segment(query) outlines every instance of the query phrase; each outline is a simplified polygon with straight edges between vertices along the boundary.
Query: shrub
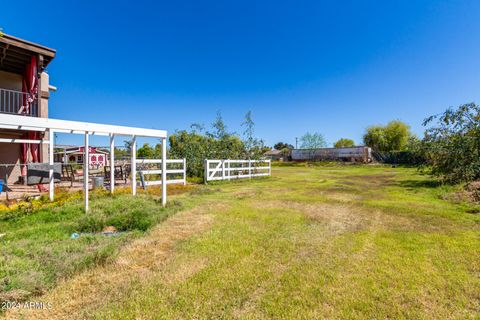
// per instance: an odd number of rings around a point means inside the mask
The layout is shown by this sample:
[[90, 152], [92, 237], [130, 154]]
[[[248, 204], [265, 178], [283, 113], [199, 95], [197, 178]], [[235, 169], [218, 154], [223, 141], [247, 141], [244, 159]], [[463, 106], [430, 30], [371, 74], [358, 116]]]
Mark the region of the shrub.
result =
[[431, 116], [424, 121], [425, 127], [436, 120], [435, 124], [426, 130], [424, 141], [425, 154], [428, 164], [432, 167], [432, 174], [443, 177], [444, 181], [453, 183], [460, 182], [466, 182], [480, 179], [480, 107], [473, 103], [460, 105], [457, 109], [450, 108], [440, 115]]

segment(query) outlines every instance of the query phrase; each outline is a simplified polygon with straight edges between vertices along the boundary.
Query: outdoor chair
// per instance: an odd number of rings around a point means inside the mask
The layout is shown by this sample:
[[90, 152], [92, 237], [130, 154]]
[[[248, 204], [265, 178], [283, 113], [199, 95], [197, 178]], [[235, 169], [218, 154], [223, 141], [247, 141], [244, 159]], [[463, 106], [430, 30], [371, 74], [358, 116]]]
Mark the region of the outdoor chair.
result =
[[73, 166], [69, 164], [62, 164], [62, 178], [61, 176], [62, 181], [70, 181], [71, 183], [71, 187], [73, 187], [73, 183], [76, 181], [80, 181], [83, 180], [83, 175], [78, 174], [74, 168], [73, 170]]

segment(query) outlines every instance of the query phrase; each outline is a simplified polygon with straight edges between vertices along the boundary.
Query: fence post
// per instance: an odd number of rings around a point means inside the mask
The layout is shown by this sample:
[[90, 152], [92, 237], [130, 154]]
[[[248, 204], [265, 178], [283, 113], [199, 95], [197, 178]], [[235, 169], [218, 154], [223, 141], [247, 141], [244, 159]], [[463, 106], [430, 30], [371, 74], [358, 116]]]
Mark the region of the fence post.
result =
[[231, 162], [228, 158], [227, 160], [228, 168], [227, 172], [228, 170], [228, 175], [227, 175], [229, 182], [231, 179], [231, 172], [230, 168], [231, 166]]
[[183, 158], [183, 183], [185, 187], [186, 184], [186, 158]]
[[208, 168], [209, 164], [207, 159], [205, 159], [204, 162], [204, 183], [207, 184], [208, 178]]
[[222, 170], [222, 180], [225, 180], [225, 160], [223, 159], [221, 160]]
[[251, 161], [249, 158], [248, 163], [248, 171], [249, 179], [251, 179]]

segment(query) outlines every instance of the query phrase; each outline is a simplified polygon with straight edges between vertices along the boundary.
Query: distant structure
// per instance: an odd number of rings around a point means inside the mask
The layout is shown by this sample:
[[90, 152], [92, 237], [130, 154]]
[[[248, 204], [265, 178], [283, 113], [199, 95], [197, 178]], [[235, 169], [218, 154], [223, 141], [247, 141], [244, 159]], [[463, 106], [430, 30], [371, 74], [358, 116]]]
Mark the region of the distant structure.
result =
[[337, 148], [329, 148], [307, 149], [294, 149], [291, 153], [291, 157], [293, 161], [336, 161], [355, 162], [359, 162], [368, 163], [372, 161], [372, 153], [370, 147], [362, 146], [355, 146], [357, 147]]
[[264, 157], [271, 160], [287, 160], [284, 154], [281, 150], [271, 149], [263, 154]]
[[[83, 164], [85, 152], [85, 148], [82, 146], [78, 147], [63, 148], [63, 151], [57, 152], [54, 153], [55, 162], [60, 162], [64, 164]], [[100, 168], [108, 165], [109, 151], [94, 147], [89, 147], [89, 153], [88, 151], [89, 159], [88, 163], [91, 169]]]

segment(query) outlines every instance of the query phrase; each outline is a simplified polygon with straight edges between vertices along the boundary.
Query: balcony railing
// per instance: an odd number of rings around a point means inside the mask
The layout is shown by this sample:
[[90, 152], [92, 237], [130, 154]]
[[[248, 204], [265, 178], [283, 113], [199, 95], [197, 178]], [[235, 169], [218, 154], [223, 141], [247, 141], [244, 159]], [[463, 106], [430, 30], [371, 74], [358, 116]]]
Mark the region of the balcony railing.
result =
[[33, 96], [28, 93], [5, 89], [0, 88], [0, 113], [5, 113], [19, 115], [31, 116], [38, 117], [38, 100], [36, 96]]

